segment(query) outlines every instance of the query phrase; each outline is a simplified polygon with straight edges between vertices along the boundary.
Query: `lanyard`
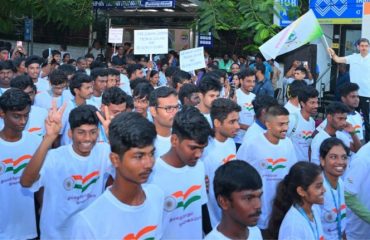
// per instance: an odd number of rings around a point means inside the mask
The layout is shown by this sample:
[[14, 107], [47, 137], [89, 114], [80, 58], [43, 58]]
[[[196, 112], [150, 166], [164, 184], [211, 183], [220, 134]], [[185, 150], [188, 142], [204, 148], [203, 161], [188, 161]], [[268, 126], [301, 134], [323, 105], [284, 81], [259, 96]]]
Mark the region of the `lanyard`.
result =
[[306, 213], [303, 209], [303, 208], [297, 205], [295, 205], [295, 207], [301, 214], [306, 220], [309, 225], [314, 236], [316, 240], [320, 240], [319, 235], [318, 227], [317, 224], [315, 216], [313, 212], [312, 211], [315, 227], [317, 229], [314, 229], [309, 218], [308, 217]]
[[341, 238], [341, 202], [340, 189], [340, 185], [338, 180], [337, 187], [337, 195], [338, 201], [337, 201], [333, 191], [333, 189], [325, 174], [324, 173], [324, 178], [327, 183], [328, 183], [330, 190], [332, 198], [333, 201], [336, 209], [337, 219], [336, 217], [337, 222], [337, 226], [338, 238], [340, 240]]

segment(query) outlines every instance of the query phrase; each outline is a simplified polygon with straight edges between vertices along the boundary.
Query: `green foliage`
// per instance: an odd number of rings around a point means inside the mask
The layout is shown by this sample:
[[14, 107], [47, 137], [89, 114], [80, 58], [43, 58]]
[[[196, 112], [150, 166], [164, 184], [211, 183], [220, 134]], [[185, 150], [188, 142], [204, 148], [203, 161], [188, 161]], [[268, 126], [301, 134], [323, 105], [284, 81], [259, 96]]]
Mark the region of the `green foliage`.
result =
[[[211, 31], [216, 38], [219, 38], [218, 31], [236, 31], [238, 35], [243, 39], [253, 39], [254, 44], [245, 47], [245, 50], [255, 52], [260, 45], [276, 34], [281, 30], [279, 26], [273, 24], [273, 18], [274, 14], [278, 16], [283, 7], [274, 0], [204, 0], [198, 10], [198, 15], [199, 17], [196, 22], [198, 25], [200, 32], [206, 32]], [[288, 8], [287, 15], [291, 18], [295, 18], [300, 15], [301, 6]], [[308, 1], [299, 1], [304, 3]]]
[[69, 27], [70, 29], [77, 30], [88, 26], [92, 20], [92, 0], [4, 0], [0, 5], [0, 32], [11, 32], [17, 24], [23, 24], [23, 19], [26, 17], [33, 17], [35, 19], [42, 19], [48, 22], [56, 23], [60, 28]]

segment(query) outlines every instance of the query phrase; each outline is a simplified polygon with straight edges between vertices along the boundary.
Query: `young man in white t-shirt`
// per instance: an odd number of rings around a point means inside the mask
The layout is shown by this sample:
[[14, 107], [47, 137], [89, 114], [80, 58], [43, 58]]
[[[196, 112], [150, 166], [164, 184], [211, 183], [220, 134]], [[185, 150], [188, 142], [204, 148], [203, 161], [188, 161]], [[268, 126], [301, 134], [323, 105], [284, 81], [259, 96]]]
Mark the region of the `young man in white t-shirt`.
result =
[[[207, 233], [211, 230], [208, 212], [206, 205], [207, 201], [207, 197], [205, 183], [205, 173], [204, 166], [202, 161], [198, 161], [202, 153], [208, 142], [208, 137], [213, 133], [206, 119], [195, 107], [189, 106], [185, 106], [182, 110], [177, 113], [174, 119], [171, 138], [171, 150], [157, 159], [151, 176], [149, 182], [158, 186], [165, 192], [165, 200], [164, 209], [168, 214], [165, 220], [165, 227], [162, 239], [202, 239], [203, 232]], [[202, 229], [202, 220], [203, 222], [203, 230]]]
[[236, 160], [227, 163], [219, 167], [215, 173], [214, 188], [215, 197], [218, 205], [222, 211], [222, 219], [205, 238], [207, 240], [219, 240], [238, 239], [263, 240], [260, 229], [256, 226], [261, 212], [262, 180], [258, 172], [249, 164], [243, 161]]
[[157, 158], [161, 156], [169, 151], [171, 147], [171, 130], [174, 118], [176, 114], [180, 108], [178, 101], [178, 95], [175, 89], [168, 87], [164, 86], [154, 90], [151, 94], [149, 98], [149, 108], [157, 132], [157, 136], [154, 143], [155, 148], [154, 157]]
[[68, 120], [70, 112], [77, 107], [85, 104], [89, 104], [89, 100], [93, 93], [93, 81], [89, 76], [84, 73], [76, 73], [72, 78], [70, 82], [69, 88], [71, 92], [74, 97], [75, 98], [67, 102], [67, 106], [62, 119], [61, 138], [60, 142], [62, 146], [63, 145], [70, 144], [72, 140], [68, 133], [70, 129]]
[[[40, 77], [41, 65], [42, 64], [44, 60], [38, 56], [34, 55], [30, 56], [26, 59], [25, 64], [27, 74], [32, 80], [37, 88], [38, 92], [35, 94], [48, 91], [50, 87], [48, 81]], [[48, 65], [48, 62], [44, 64]]]
[[[354, 128], [351, 124], [347, 122], [347, 114], [350, 110], [347, 106], [340, 102], [333, 102], [326, 107], [327, 119], [327, 123], [325, 128], [317, 133], [314, 137], [311, 143], [311, 162], [315, 163], [319, 165], [320, 164], [319, 151], [321, 143], [326, 139], [330, 137], [336, 137], [342, 140], [346, 146], [350, 148], [352, 152], [356, 152], [360, 149], [362, 145], [355, 132]], [[349, 139], [345, 132], [349, 133], [352, 139]]]
[[284, 106], [289, 112], [290, 114], [295, 113], [299, 113], [301, 109], [301, 108], [298, 97], [301, 90], [302, 89], [308, 85], [303, 81], [294, 80], [291, 84], [288, 85], [287, 89], [287, 93], [288, 101]]
[[108, 73], [107, 69], [103, 68], [94, 68], [91, 72], [90, 77], [92, 78], [93, 82], [93, 94], [90, 99], [90, 104], [94, 105], [95, 107], [99, 109], [101, 108], [102, 100], [102, 95], [105, 90], [106, 90], [107, 86], [108, 77]]
[[205, 166], [206, 178], [206, 182], [208, 182], [208, 202], [207, 204], [211, 222], [213, 229], [221, 219], [221, 211], [218, 206], [213, 191], [213, 182], [216, 169], [227, 162], [236, 159], [236, 147], [232, 138], [235, 136], [240, 127], [238, 122], [241, 109], [239, 105], [230, 99], [220, 98], [213, 101], [210, 113], [214, 128], [214, 137], [209, 138], [209, 142], [203, 153], [201, 158]]
[[200, 82], [198, 86], [200, 93], [199, 95], [200, 99], [200, 103], [196, 106], [199, 110], [206, 118], [212, 129], [212, 121], [210, 116], [210, 112], [211, 106], [213, 101], [219, 97], [222, 89], [222, 86], [219, 80], [215, 78], [209, 74], [205, 74], [207, 75], [204, 75]]
[[350, 168], [349, 168], [344, 180], [345, 188], [345, 201], [349, 209], [347, 211], [347, 223], [345, 231], [346, 233], [347, 239], [351, 240], [362, 239], [368, 239], [370, 235], [370, 203], [369, 199], [370, 171], [370, 143], [366, 143], [356, 154], [353, 158]]
[[241, 84], [240, 88], [236, 90], [236, 99], [238, 104], [241, 108], [241, 112], [239, 114], [240, 119], [239, 120], [240, 129], [234, 139], [238, 149], [242, 143], [245, 134], [247, 130], [252, 124], [254, 122], [254, 118], [255, 114], [252, 102], [255, 98], [255, 94], [252, 92], [255, 85], [255, 73], [249, 69], [245, 69], [247, 70], [240, 72], [239, 76]]
[[314, 88], [309, 86], [305, 86], [300, 92], [298, 97], [301, 108], [300, 112], [296, 113], [291, 113], [289, 116], [289, 124], [288, 135], [292, 141], [297, 157], [298, 161], [309, 161], [309, 148], [311, 144], [313, 134], [315, 130], [315, 120], [310, 116], [314, 116], [317, 114], [318, 104], [318, 91]]
[[41, 137], [27, 132], [23, 131], [28, 120], [31, 107], [31, 101], [28, 95], [19, 89], [12, 88], [6, 91], [0, 98], [0, 116], [4, 121], [5, 126], [0, 132], [0, 216], [0, 239], [33, 239], [37, 237], [35, 210], [34, 195], [31, 191], [22, 187], [19, 182], [24, 169], [27, 164], [36, 150], [38, 145], [41, 141]]
[[268, 95], [258, 95], [252, 102], [252, 104], [254, 109], [255, 115], [255, 119], [251, 126], [248, 128], [243, 138], [242, 144], [244, 144], [248, 139], [252, 138], [257, 135], [263, 133], [265, 133], [267, 129], [265, 123], [265, 115], [268, 108], [272, 106], [279, 105], [278, 101], [274, 98]]
[[[156, 135], [155, 126], [138, 113], [131, 112], [121, 114], [111, 121], [109, 132], [109, 137], [111, 148], [110, 160], [115, 168], [116, 173], [115, 180], [112, 186], [106, 190], [103, 194], [90, 205], [76, 215], [72, 222], [72, 239], [160, 239], [162, 234], [163, 207], [164, 205], [164, 193], [157, 186], [149, 184], [144, 186], [143, 185], [151, 174], [154, 163], [154, 148], [153, 143]], [[122, 227], [112, 227], [114, 224]]]
[[0, 96], [7, 90], [10, 88], [10, 82], [11, 80], [14, 76], [14, 71], [15, 67], [12, 60], [7, 60], [5, 61], [0, 61]]
[[54, 71], [50, 73], [49, 78], [50, 86], [50, 90], [36, 95], [35, 100], [35, 106], [38, 106], [48, 110], [51, 108], [52, 102], [54, 100], [56, 100], [57, 106], [58, 108], [62, 106], [64, 102], [68, 101], [67, 100], [63, 95], [63, 91], [66, 89], [68, 80], [66, 74], [62, 71], [58, 69], [55, 69]]
[[288, 128], [289, 118], [289, 112], [284, 107], [277, 105], [267, 109], [265, 120], [267, 129], [266, 133], [261, 133], [250, 139], [241, 146], [237, 154], [237, 159], [243, 160], [251, 164], [258, 171], [262, 178], [263, 184], [262, 209], [262, 213], [258, 223], [259, 228], [263, 230], [267, 229], [272, 207], [272, 201], [275, 196], [278, 183], [283, 179], [288, 172], [291, 166], [295, 164], [297, 160], [293, 145], [290, 139], [286, 137]]
[[30, 133], [35, 134], [41, 136], [43, 136], [45, 131], [44, 124], [44, 122], [48, 114], [47, 110], [44, 109], [40, 107], [34, 105], [34, 102], [37, 89], [32, 80], [28, 76], [24, 75], [20, 76], [18, 76], [15, 78], [11, 80], [10, 86], [13, 88], [17, 88], [22, 90], [29, 95], [29, 96], [31, 100], [32, 104], [30, 112], [29, 119], [25, 128], [25, 131], [27, 131]]
[[42, 142], [23, 173], [21, 179], [22, 186], [29, 188], [33, 191], [37, 191], [41, 188], [44, 187], [43, 200], [40, 221], [41, 239], [66, 239], [70, 238], [70, 221], [73, 215], [85, 208], [103, 193], [107, 181], [110, 176], [112, 169], [111, 163], [109, 159], [110, 149], [107, 143], [96, 144], [99, 132], [98, 129], [98, 119], [96, 115], [97, 110], [94, 106], [88, 105], [82, 105], [72, 110], [70, 114], [69, 121], [71, 128], [69, 134], [72, 139], [72, 144], [59, 147], [58, 149], [49, 150], [52, 144], [58, 136], [60, 130], [61, 124], [62, 111], [57, 111], [54, 106], [46, 122], [46, 134]]

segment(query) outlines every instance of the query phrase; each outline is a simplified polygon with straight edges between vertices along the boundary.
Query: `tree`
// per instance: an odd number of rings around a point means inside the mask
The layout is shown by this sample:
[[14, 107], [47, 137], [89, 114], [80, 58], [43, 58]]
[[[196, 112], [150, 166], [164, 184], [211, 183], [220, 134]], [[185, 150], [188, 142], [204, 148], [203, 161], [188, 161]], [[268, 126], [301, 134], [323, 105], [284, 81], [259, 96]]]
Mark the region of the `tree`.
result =
[[92, 0], [4, 0], [0, 5], [0, 32], [11, 32], [17, 24], [22, 24], [25, 17], [31, 17], [34, 19], [42, 19], [48, 22], [56, 23], [61, 28], [67, 27], [74, 30], [77, 30], [87, 26], [92, 22]]
[[[244, 50], [255, 52], [261, 44], [278, 33], [282, 29], [272, 22], [274, 14], [278, 16], [281, 9], [283, 10], [282, 6], [274, 0], [207, 0], [202, 2], [198, 10], [198, 14], [199, 18], [197, 22], [200, 32], [207, 32], [211, 31], [216, 38], [219, 38], [218, 31], [225, 30], [236, 31], [238, 35], [243, 39], [252, 38], [254, 44], [246, 46]], [[305, 5], [307, 1], [300, 1], [300, 6], [288, 8], [288, 16], [295, 19], [300, 13], [300, 9]]]

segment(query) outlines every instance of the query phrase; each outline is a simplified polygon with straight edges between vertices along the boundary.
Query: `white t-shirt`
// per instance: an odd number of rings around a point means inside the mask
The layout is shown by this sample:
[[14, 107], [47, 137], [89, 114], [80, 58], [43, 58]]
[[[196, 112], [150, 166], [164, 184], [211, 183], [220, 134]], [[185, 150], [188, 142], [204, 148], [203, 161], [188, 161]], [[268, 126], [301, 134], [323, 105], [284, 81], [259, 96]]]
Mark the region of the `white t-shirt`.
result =
[[350, 76], [351, 82], [356, 83], [360, 86], [359, 91], [358, 89], [359, 96], [368, 97], [370, 97], [370, 54], [366, 54], [368, 55], [366, 57], [362, 57], [361, 54], [356, 53], [345, 57], [346, 61], [346, 63], [350, 65]]
[[292, 141], [296, 154], [298, 161], [309, 161], [309, 156], [308, 151], [312, 141], [312, 135], [315, 130], [315, 124], [314, 120], [310, 117], [308, 121], [302, 117], [301, 111], [297, 113], [293, 113], [289, 115], [289, 124], [288, 135]]
[[20, 178], [25, 168], [41, 142], [41, 137], [24, 132], [21, 139], [15, 142], [8, 142], [0, 138], [0, 221], [0, 239], [31, 239], [37, 237], [34, 201], [34, 194], [28, 188], [23, 188], [20, 184]]
[[[364, 122], [362, 117], [361, 114], [356, 111], [351, 114], [347, 114], [347, 122], [351, 124], [355, 129], [356, 134], [360, 141], [364, 139]], [[319, 131], [323, 130], [326, 127], [327, 123], [327, 119], [326, 119], [320, 123], [320, 124], [316, 129]], [[341, 131], [346, 134], [348, 138], [352, 141], [352, 137], [351, 136], [348, 132], [344, 131]]]
[[[316, 134], [311, 143], [311, 162], [315, 163], [319, 165], [320, 165], [320, 151], [319, 153], [320, 147], [321, 145], [324, 140], [331, 137], [325, 130], [321, 130], [323, 131], [320, 131]], [[344, 144], [348, 147], [350, 147], [350, 141], [346, 135], [346, 134], [340, 131], [337, 131], [336, 133], [336, 137], [342, 140]]]
[[63, 94], [61, 96], [57, 97], [52, 97], [49, 92], [43, 92], [41, 93], [36, 95], [35, 97], [35, 101], [34, 105], [46, 109], [44, 110], [49, 110], [52, 106], [52, 101], [55, 100], [58, 108], [60, 108], [63, 104], [65, 101]]
[[248, 139], [253, 138], [258, 135], [266, 132], [266, 128], [264, 127], [262, 127], [261, 123], [257, 120], [252, 123], [252, 124], [247, 130], [243, 138], [243, 139], [242, 143], [246, 142]]
[[[370, 193], [369, 189], [370, 183], [370, 143], [367, 143], [355, 154], [352, 160], [351, 165], [347, 172], [345, 179], [345, 191], [357, 197], [363, 206], [365, 206], [367, 210], [370, 210]], [[370, 224], [364, 221], [348, 208], [347, 215], [347, 222], [346, 231], [347, 239], [368, 239], [370, 235]]]
[[164, 223], [165, 228], [162, 239], [202, 239], [202, 205], [207, 203], [207, 197], [205, 183], [205, 172], [203, 162], [198, 160], [197, 164], [193, 167], [187, 166], [180, 168], [176, 168], [168, 164], [159, 157], [156, 161], [153, 171], [148, 182], [156, 185], [164, 191], [165, 197], [164, 211], [166, 212]]
[[46, 92], [50, 90], [50, 86], [49, 81], [44, 78], [40, 78], [42, 77], [38, 78], [38, 80], [35, 84], [37, 88], [37, 94], [39, 94], [43, 92]]
[[101, 109], [102, 101], [102, 96], [98, 97], [92, 96], [89, 100], [89, 104], [93, 105], [99, 110]]
[[299, 104], [298, 106], [293, 105], [289, 100], [284, 106], [288, 111], [290, 114], [295, 113], [300, 113], [301, 108]]
[[44, 186], [43, 204], [40, 221], [41, 238], [46, 239], [65, 239], [70, 238], [70, 230], [71, 226], [70, 221], [72, 216], [86, 207], [96, 199], [104, 192], [106, 181], [113, 170], [109, 158], [110, 148], [108, 144], [102, 143], [94, 146], [89, 156], [84, 157], [77, 154], [73, 149], [72, 145], [62, 146], [56, 149], [49, 150], [40, 172], [40, 178], [32, 185], [31, 190], [36, 191]]
[[[236, 90], [237, 104], [241, 107], [241, 111], [239, 114], [239, 121], [241, 124], [245, 124], [249, 126], [254, 122], [254, 118], [255, 114], [254, 109], [252, 103], [255, 97], [254, 93], [245, 94], [240, 88]], [[238, 134], [234, 137], [234, 141], [237, 143], [242, 143], [246, 130], [244, 130], [240, 129], [237, 133]]]
[[278, 183], [288, 174], [290, 167], [297, 162], [295, 151], [292, 151], [293, 145], [289, 138], [281, 139], [278, 144], [275, 145], [268, 141], [264, 134], [261, 133], [255, 137], [250, 139], [240, 147], [237, 153], [237, 159], [246, 161], [256, 169], [261, 176], [263, 185], [262, 206], [262, 213], [258, 222], [258, 227], [266, 230], [272, 209], [273, 198], [275, 198], [276, 190]]
[[62, 94], [65, 102], [67, 102], [74, 99], [74, 97], [71, 92], [70, 89], [65, 89]]
[[124, 74], [120, 74], [120, 87], [124, 92], [130, 96], [132, 96], [132, 92], [130, 86], [130, 82], [129, 78], [125, 75]]
[[221, 142], [214, 138], [209, 138], [208, 145], [205, 149], [202, 155], [201, 159], [204, 164], [206, 175], [206, 180], [209, 184], [208, 191], [208, 202], [207, 204], [211, 222], [213, 228], [217, 226], [221, 219], [221, 210], [217, 203], [214, 192], [213, 182], [216, 170], [223, 164], [236, 159], [236, 147], [234, 142], [232, 138], [228, 138], [225, 142]]
[[[206, 240], [232, 240], [223, 234], [217, 230], [217, 227], [214, 227], [212, 231], [203, 239]], [[259, 228], [255, 226], [256, 227], [248, 227], [249, 233], [248, 237], [246, 240], [263, 240], [261, 232]]]
[[320, 205], [321, 211], [321, 219], [323, 230], [325, 240], [338, 240], [338, 213], [341, 220], [340, 222], [341, 230], [341, 237], [345, 230], [347, 221], [346, 214], [346, 209], [347, 207], [345, 203], [344, 194], [344, 184], [341, 178], [338, 179], [337, 189], [333, 189], [328, 181], [324, 179], [324, 186], [326, 190], [324, 194], [324, 204]]
[[163, 191], [156, 186], [150, 184], [143, 187], [146, 197], [145, 201], [141, 205], [135, 206], [128, 205], [122, 202], [113, 195], [109, 187], [102, 195], [86, 208], [80, 212], [74, 217], [72, 227], [72, 239], [147, 239], [160, 239], [162, 232], [162, 223], [164, 199]]
[[293, 206], [289, 209], [284, 218], [280, 227], [278, 239], [281, 240], [319, 240], [324, 239], [323, 235], [323, 231], [320, 216], [320, 211], [318, 206], [312, 206], [312, 211], [314, 216], [315, 222], [311, 221], [310, 222]]
[[25, 128], [25, 131], [29, 131], [27, 132], [41, 136], [43, 136], [45, 133], [45, 119], [47, 118], [48, 114], [47, 110], [44, 109], [40, 107], [32, 105], [31, 108], [28, 121]]
[[154, 158], [156, 159], [160, 157], [166, 153], [171, 149], [171, 135], [167, 137], [160, 136], [158, 133], [154, 142], [155, 151], [154, 154]]
[[210, 125], [211, 128], [213, 128], [213, 125], [210, 113], [202, 113]]

